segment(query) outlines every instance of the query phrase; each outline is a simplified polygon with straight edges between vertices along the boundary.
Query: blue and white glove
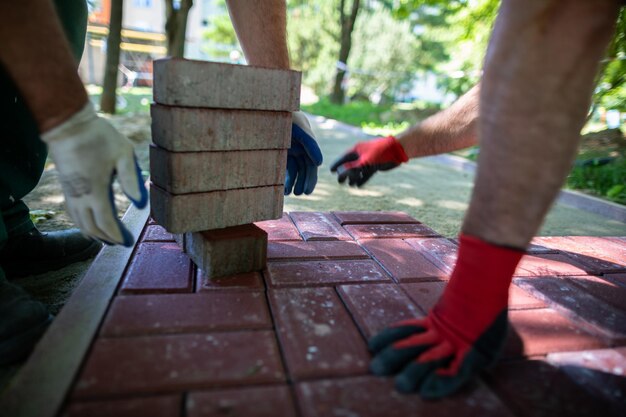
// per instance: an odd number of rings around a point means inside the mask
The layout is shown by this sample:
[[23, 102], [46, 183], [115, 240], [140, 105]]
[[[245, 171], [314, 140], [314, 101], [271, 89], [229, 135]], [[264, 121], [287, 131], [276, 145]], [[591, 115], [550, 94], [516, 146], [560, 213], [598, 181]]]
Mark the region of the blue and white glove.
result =
[[291, 147], [288, 151], [287, 168], [285, 183], [284, 194], [287, 195], [293, 191], [295, 195], [308, 194], [312, 194], [317, 182], [317, 171], [323, 160], [322, 154], [320, 149], [314, 138], [310, 124], [303, 112], [299, 111], [293, 113], [292, 136]]
[[108, 244], [132, 245], [133, 237], [118, 218], [113, 198], [112, 183], [116, 173], [124, 192], [137, 208], [146, 207], [148, 195], [141, 176], [141, 172], [137, 164], [132, 143], [107, 121], [96, 114], [90, 101], [82, 109], [58, 126], [42, 134], [41, 138], [48, 146], [50, 155], [57, 168], [65, 197], [68, 213], [84, 234]]

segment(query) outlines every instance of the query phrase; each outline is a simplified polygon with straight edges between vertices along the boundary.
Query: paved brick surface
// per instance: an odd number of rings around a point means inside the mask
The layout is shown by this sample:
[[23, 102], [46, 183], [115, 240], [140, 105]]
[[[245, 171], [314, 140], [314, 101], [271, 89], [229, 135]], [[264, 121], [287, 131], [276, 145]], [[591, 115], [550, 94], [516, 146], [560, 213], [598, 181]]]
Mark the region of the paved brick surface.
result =
[[168, 243], [143, 243], [139, 245], [137, 251], [130, 264], [121, 288], [122, 293], [190, 292], [192, 288], [192, 269], [190, 260], [181, 250], [175, 242]]
[[272, 324], [268, 313], [265, 296], [262, 292], [230, 292], [226, 293], [210, 292], [211, 293], [188, 294], [146, 295], [124, 296], [116, 297], [101, 331], [103, 337], [119, 336], [132, 336], [148, 334], [190, 333], [198, 333], [219, 330], [252, 329], [272, 328]]
[[626, 312], [617, 309], [584, 291], [569, 281], [557, 278], [537, 278], [535, 279], [522, 279], [516, 280], [517, 284], [528, 290], [548, 303], [553, 307], [563, 311], [574, 320], [592, 324], [599, 330], [600, 334], [604, 334], [613, 339], [626, 339]]
[[257, 222], [256, 225], [267, 232], [269, 241], [294, 241], [302, 240], [302, 237], [299, 233], [293, 222], [287, 214], [283, 214], [281, 218], [277, 220], [273, 220]]
[[303, 212], [293, 212], [289, 215], [305, 240], [352, 240], [351, 235], [344, 229], [341, 226], [334, 216], [327, 213]]
[[[445, 288], [456, 259], [457, 244], [452, 238], [403, 235], [400, 231], [421, 230], [427, 226], [401, 213], [334, 212], [320, 213], [295, 212], [255, 224], [268, 234], [268, 262], [266, 270], [214, 279], [193, 264], [168, 232], [153, 222], [148, 222], [95, 338], [69, 391], [62, 413], [69, 416], [134, 415], [203, 416], [302, 416], [451, 416], [621, 416], [626, 405], [626, 273], [615, 267], [626, 241], [619, 238], [547, 237], [535, 239], [511, 286], [509, 302], [510, 333], [500, 362], [471, 386], [452, 398], [434, 402], [394, 392], [392, 379], [369, 376], [366, 340], [393, 322], [424, 315], [435, 304]], [[392, 232], [364, 237], [358, 233], [383, 230]]]
[[488, 378], [489, 385], [515, 415], [523, 417], [549, 417], [556, 416], [591, 417], [617, 415], [612, 413], [609, 406], [606, 402], [590, 393], [584, 387], [577, 384], [568, 377], [562, 370], [543, 361], [535, 360], [509, 363], [504, 362], [497, 365]]
[[141, 416], [160, 417], [176, 417], [181, 415], [182, 395], [168, 395], [166, 396], [156, 396], [142, 397], [127, 399], [106, 400], [82, 402], [74, 402], [68, 407], [63, 415], [66, 417], [133, 417]]
[[447, 279], [448, 275], [422, 254], [402, 239], [386, 239], [384, 240], [373, 240], [363, 241], [362, 244], [381, 265], [399, 282], [417, 280]]
[[331, 213], [339, 220], [341, 225], [360, 224], [395, 224], [416, 223], [420, 223], [419, 221], [403, 212], [374, 212], [352, 211], [335, 211]]
[[391, 281], [386, 272], [373, 260], [346, 260], [299, 262], [268, 262], [267, 278], [270, 286], [275, 287], [288, 287], [319, 286], [349, 283], [376, 282], [387, 282]]
[[429, 237], [439, 237], [440, 235], [432, 229], [422, 224], [369, 224], [359, 225], [348, 225], [344, 226], [345, 230], [353, 237], [358, 240], [365, 239], [388, 238], [406, 238]]
[[246, 331], [244, 332], [231, 332], [153, 336], [118, 338], [101, 338], [97, 340], [76, 383], [73, 397], [78, 398], [92, 398], [102, 396], [176, 391], [225, 386], [280, 382], [285, 378], [275, 337], [272, 331]]
[[216, 278], [211, 278], [201, 270], [197, 270], [196, 275], [196, 290], [200, 292], [221, 290], [242, 291], [256, 291], [265, 289], [262, 277], [260, 272], [253, 272]]
[[155, 224], [150, 226], [146, 227], [143, 239], [144, 242], [153, 242], [170, 241], [174, 241], [175, 239], [173, 235], [165, 230], [163, 227]]
[[583, 265], [574, 259], [562, 253], [553, 254], [525, 255], [522, 259], [514, 275], [517, 276], [553, 276], [576, 275], [586, 275], [590, 268]]
[[469, 393], [465, 393], [450, 399], [439, 401], [423, 401], [419, 397], [399, 394], [394, 390], [392, 380], [368, 376], [364, 377], [305, 382], [297, 385], [297, 395], [304, 417], [325, 417], [330, 415], [329, 410], [342, 410], [334, 415], [357, 416], [378, 416], [393, 417], [422, 416], [443, 417], [466, 416], [477, 417], [488, 416], [509, 417], [513, 416], [504, 405], [488, 388], [481, 386]]
[[196, 392], [189, 393], [185, 406], [188, 417], [214, 417], [235, 416], [258, 417], [296, 417], [297, 414], [290, 389], [287, 385], [275, 386]]
[[399, 321], [424, 316], [411, 300], [396, 284], [367, 284], [365, 285], [343, 285], [338, 287], [338, 292], [357, 324], [363, 335], [368, 339], [392, 323]]
[[333, 288], [307, 288], [305, 289], [293, 289], [273, 290], [268, 294], [277, 326], [277, 331], [289, 373], [294, 380], [331, 376], [366, 374], [369, 356], [364, 340], [353, 325], [350, 317]]
[[267, 253], [268, 259], [273, 261], [284, 260], [317, 260], [340, 259], [360, 259], [369, 257], [363, 248], [355, 242], [347, 241], [308, 241], [304, 242], [300, 241], [279, 241], [269, 243]]

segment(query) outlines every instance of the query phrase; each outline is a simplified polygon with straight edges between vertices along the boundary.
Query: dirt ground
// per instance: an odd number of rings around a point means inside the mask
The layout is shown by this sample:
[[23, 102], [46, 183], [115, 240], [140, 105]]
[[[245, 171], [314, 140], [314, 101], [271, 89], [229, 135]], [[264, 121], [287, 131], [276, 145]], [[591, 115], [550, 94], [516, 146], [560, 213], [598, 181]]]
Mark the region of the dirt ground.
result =
[[[311, 196], [287, 196], [285, 202], [284, 211], [378, 210], [399, 210], [404, 211], [432, 227], [441, 234], [452, 237], [458, 234], [472, 189], [473, 175], [460, 172], [428, 159], [414, 160], [400, 168], [386, 173], [379, 173], [362, 189], [351, 188], [337, 183], [334, 175], [328, 171], [331, 163], [358, 140], [363, 140], [367, 136], [358, 129], [321, 117], [311, 117], [312, 123], [325, 159], [319, 171], [318, 186]], [[540, 235], [617, 235], [626, 236], [626, 224], [560, 205], [556, 205], [549, 214], [541, 231]], [[16, 281], [49, 307], [52, 313], [57, 313], [71, 293], [90, 264], [89, 260], [61, 270]], [[54, 164], [49, 162], [39, 185], [25, 200], [35, 213], [46, 213], [36, 225], [43, 231], [74, 227], [63, 209], [63, 198]], [[144, 177], [148, 177], [148, 147], [150, 139], [150, 120], [148, 115], [125, 115], [110, 117], [111, 122], [134, 142]], [[127, 210], [128, 201], [115, 184], [115, 199], [120, 216]], [[0, 369], [0, 389], [7, 382], [18, 367]]]

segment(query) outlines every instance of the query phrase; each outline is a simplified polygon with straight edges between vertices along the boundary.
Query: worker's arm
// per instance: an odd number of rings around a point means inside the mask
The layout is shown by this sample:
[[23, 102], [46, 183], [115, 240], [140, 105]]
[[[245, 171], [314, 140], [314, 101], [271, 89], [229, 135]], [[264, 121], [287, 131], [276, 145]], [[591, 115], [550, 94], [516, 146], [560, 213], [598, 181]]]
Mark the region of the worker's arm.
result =
[[87, 102], [87, 94], [76, 71], [77, 66], [51, 0], [24, 0], [17, 2], [0, 2], [0, 39], [2, 43], [0, 50], [0, 62], [6, 71], [13, 80], [34, 116], [40, 132], [44, 132], [56, 126], [81, 109]]
[[63, 189], [69, 214], [85, 234], [109, 243], [131, 245], [133, 238], [116, 216], [111, 187], [113, 177], [116, 172], [125, 193], [139, 208], [147, 204], [147, 194], [134, 155], [134, 148], [130, 142], [105, 120], [97, 116], [76, 71], [76, 65], [53, 5], [50, 0], [24, 0], [17, 2], [0, 2], [0, 63], [14, 82], [32, 113], [42, 138], [48, 145], [50, 155], [55, 163]]
[[359, 143], [347, 152], [331, 166], [331, 171], [337, 172], [339, 182], [343, 182], [348, 179], [350, 185], [362, 186], [375, 173], [380, 170], [388, 170], [396, 167], [412, 158], [438, 154], [465, 148], [477, 144], [477, 134], [476, 129], [478, 118], [479, 85], [476, 85], [450, 107], [426, 119], [394, 137], [379, 138]]

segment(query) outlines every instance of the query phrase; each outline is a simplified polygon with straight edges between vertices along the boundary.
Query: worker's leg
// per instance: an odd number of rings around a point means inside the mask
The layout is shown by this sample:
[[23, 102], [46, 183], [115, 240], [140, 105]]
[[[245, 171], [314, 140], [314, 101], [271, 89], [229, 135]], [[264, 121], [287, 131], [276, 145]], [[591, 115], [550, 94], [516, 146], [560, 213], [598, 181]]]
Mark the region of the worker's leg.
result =
[[413, 320], [395, 325], [373, 338], [369, 345], [377, 355], [372, 362], [372, 370], [380, 375], [400, 372], [396, 380], [398, 388], [405, 391], [418, 390], [426, 397], [441, 397], [454, 392], [496, 359], [506, 337], [508, 292], [512, 276], [527, 244], [538, 228], [566, 175], [577, 147], [579, 132], [585, 120], [598, 63], [611, 36], [618, 8], [617, 0], [581, 1], [546, 0], [542, 1], [504, 0], [494, 29], [486, 59], [481, 94], [479, 125], [481, 152], [475, 189], [461, 237], [457, 264], [442, 297], [424, 320]]
[[229, 12], [240, 43], [242, 47], [247, 61], [249, 65], [269, 68], [288, 69], [290, 64], [286, 36], [286, 5], [285, 0], [227, 0]]

